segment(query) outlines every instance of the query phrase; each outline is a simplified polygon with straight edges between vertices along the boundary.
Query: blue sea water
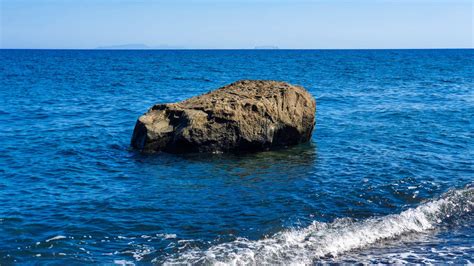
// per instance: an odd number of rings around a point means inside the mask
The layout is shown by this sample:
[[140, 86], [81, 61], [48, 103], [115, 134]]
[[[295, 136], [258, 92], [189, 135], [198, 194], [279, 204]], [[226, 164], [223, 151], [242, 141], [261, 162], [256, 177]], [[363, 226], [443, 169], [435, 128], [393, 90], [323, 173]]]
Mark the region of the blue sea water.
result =
[[[309, 264], [325, 262], [401, 263], [474, 263], [474, 257], [474, 126], [474, 50], [241, 50], [158, 51], [0, 50], [0, 264], [21, 263], [114, 263], [118, 264], [163, 263], [250, 263]], [[317, 122], [311, 143], [286, 149], [250, 154], [199, 155], [140, 154], [130, 149], [129, 144], [136, 119], [155, 103], [174, 102], [206, 92], [240, 79], [267, 79], [284, 81], [304, 86], [317, 100]]]

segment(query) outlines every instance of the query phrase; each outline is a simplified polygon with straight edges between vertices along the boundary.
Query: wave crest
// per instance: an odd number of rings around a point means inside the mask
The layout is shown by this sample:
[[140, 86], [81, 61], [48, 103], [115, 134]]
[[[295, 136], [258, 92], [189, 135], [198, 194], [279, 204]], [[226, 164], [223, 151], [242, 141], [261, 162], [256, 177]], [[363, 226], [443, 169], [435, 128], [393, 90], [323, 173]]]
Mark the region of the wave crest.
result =
[[405, 234], [423, 232], [458, 223], [471, 214], [474, 207], [474, 186], [471, 184], [462, 189], [450, 191], [442, 195], [439, 199], [427, 202], [415, 208], [411, 208], [396, 214], [359, 221], [354, 221], [350, 219], [338, 219], [330, 223], [323, 223], [315, 221], [306, 228], [283, 231], [264, 239], [253, 241], [243, 238], [239, 238], [234, 241], [213, 246], [206, 250], [196, 249], [187, 251], [167, 259], [164, 264], [202, 264], [311, 264], [315, 260], [327, 257], [336, 256], [348, 251], [365, 247], [383, 240], [393, 239]]

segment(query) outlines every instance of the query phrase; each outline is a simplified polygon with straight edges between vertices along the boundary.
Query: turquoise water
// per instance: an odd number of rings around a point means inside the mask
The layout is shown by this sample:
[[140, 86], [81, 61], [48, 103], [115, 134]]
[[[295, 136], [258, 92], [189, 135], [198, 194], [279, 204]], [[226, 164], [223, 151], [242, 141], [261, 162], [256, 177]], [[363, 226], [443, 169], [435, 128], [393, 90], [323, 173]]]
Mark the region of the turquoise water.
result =
[[[93, 51], [68, 50], [0, 50], [0, 263], [141, 263], [245, 263], [390, 262], [443, 262], [473, 263], [474, 151], [474, 50], [309, 50], [241, 51], [237, 50], [201, 51]], [[306, 87], [317, 100], [317, 122], [311, 143], [286, 149], [245, 155], [172, 155], [166, 154], [142, 155], [130, 149], [129, 144], [136, 119], [155, 103], [176, 102], [208, 91], [240, 79], [268, 79], [285, 81]]]

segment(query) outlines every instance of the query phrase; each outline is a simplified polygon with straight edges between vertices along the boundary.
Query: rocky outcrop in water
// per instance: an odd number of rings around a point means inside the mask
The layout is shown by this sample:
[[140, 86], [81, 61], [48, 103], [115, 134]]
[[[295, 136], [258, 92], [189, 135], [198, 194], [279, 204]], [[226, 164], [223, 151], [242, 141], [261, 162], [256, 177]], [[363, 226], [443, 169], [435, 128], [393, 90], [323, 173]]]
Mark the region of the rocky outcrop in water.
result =
[[310, 140], [315, 122], [316, 103], [313, 97], [303, 88], [282, 82], [270, 81], [260, 81], [242, 80], [202, 95], [194, 97], [178, 103], [158, 104], [154, 106], [146, 113], [139, 118], [135, 126], [131, 142], [133, 147], [145, 152], [153, 152], [160, 151], [172, 153], [201, 152], [258, 151], [272, 148], [297, 144]]

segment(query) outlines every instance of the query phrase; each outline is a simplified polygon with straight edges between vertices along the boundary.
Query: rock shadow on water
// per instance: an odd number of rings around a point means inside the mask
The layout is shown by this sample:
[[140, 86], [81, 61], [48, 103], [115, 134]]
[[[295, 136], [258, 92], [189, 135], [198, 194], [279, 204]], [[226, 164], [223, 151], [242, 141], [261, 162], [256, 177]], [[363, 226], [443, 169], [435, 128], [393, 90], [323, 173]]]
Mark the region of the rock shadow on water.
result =
[[[133, 153], [132, 157], [138, 166], [145, 169], [158, 172], [164, 168], [180, 168], [178, 177], [183, 179], [201, 174], [208, 174], [208, 178], [212, 177], [219, 178], [231, 178], [233, 175], [241, 178], [249, 177], [264, 178], [274, 178], [273, 181], [277, 181], [278, 178], [284, 179], [291, 179], [298, 176], [307, 176], [307, 173], [313, 171], [314, 167], [317, 162], [317, 145], [313, 142], [307, 142], [295, 146], [278, 148], [266, 151], [251, 153], [235, 153], [207, 154], [198, 153], [176, 154], [162, 153], [146, 154], [135, 151], [130, 151]], [[159, 175], [163, 174], [163, 172], [156, 174]]]

